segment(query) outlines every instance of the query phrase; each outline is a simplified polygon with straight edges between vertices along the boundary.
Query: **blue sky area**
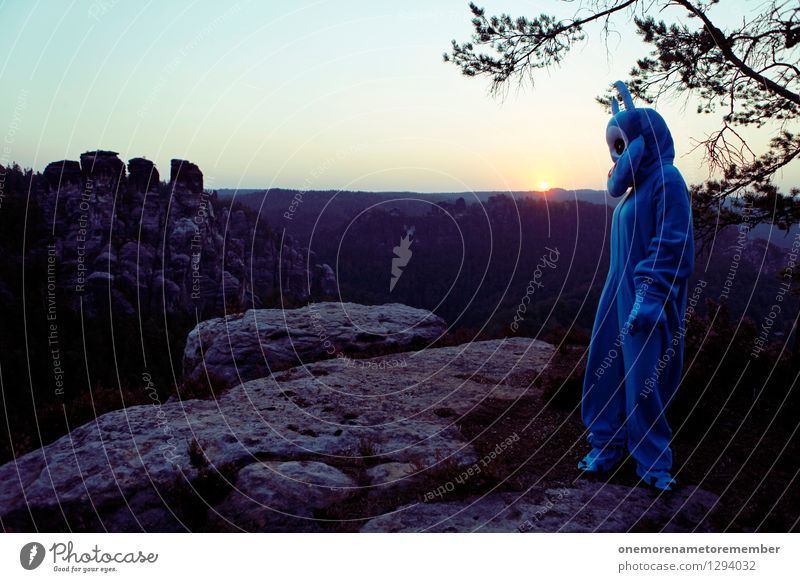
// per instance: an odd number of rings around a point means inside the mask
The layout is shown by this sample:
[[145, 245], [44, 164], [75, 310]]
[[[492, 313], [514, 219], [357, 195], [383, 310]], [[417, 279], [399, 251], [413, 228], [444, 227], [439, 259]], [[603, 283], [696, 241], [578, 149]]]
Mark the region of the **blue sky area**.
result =
[[[124, 159], [140, 155], [154, 159], [164, 175], [172, 157], [192, 159], [204, 170], [208, 187], [270, 187], [381, 190], [448, 191], [538, 189], [545, 184], [567, 188], [603, 188], [610, 161], [603, 135], [608, 116], [594, 100], [614, 79], [623, 78], [645, 49], [634, 33], [628, 15], [617, 20], [617, 32], [604, 43], [598, 27], [588, 28], [589, 38], [557, 69], [538, 73], [536, 86], [511, 91], [502, 101], [488, 95], [488, 80], [464, 78], [454, 66], [441, 61], [451, 39], [466, 40], [472, 30], [467, 3], [460, 0], [385, 2], [361, 0], [239, 2], [11, 1], [0, 2], [0, 133], [5, 134], [1, 164], [13, 160], [40, 171], [49, 160], [76, 159], [82, 151], [99, 148], [117, 150]], [[660, 102], [658, 107], [672, 128], [679, 156], [689, 151], [692, 137], [702, 137], [717, 127], [717, 118], [696, 115], [693, 102]], [[571, 17], [577, 3], [486, 0], [486, 12], [534, 15], [542, 11]], [[691, 182], [707, 177], [698, 154], [678, 157], [677, 164]], [[716, 18], [742, 18], [759, 3], [727, 0]], [[778, 179], [783, 186], [798, 184], [797, 163]], [[662, 12], [668, 20], [681, 14], [677, 7]]]

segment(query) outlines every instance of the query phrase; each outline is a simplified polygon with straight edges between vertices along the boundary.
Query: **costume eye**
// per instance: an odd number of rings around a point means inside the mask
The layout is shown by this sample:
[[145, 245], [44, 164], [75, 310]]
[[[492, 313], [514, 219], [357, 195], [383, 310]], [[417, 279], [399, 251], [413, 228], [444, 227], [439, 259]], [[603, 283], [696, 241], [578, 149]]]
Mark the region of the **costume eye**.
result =
[[626, 136], [619, 126], [612, 122], [608, 126], [606, 130], [606, 142], [608, 146], [610, 155], [615, 162], [627, 148], [627, 141]]

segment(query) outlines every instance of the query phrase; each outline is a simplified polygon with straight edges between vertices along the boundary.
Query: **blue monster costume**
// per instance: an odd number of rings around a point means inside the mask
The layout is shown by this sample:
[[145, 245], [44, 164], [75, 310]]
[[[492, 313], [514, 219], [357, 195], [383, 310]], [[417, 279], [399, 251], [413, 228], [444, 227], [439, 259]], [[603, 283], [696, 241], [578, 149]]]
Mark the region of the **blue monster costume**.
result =
[[582, 471], [597, 473], [609, 471], [623, 459], [626, 445], [637, 465], [637, 473], [648, 485], [668, 491], [676, 484], [671, 474], [672, 454], [669, 444], [672, 434], [664, 411], [675, 394], [683, 367], [684, 334], [683, 319], [686, 307], [688, 279], [694, 269], [694, 246], [690, 197], [684, 180], [673, 163], [675, 146], [665, 120], [652, 108], [636, 108], [625, 85], [617, 80], [616, 85], [624, 104], [622, 112], [616, 99], [612, 99], [612, 117], [607, 126], [606, 137], [614, 165], [608, 175], [608, 193], [615, 198], [627, 193], [613, 211], [609, 270], [594, 323], [583, 388], [582, 419], [589, 432], [588, 440], [593, 450], [577, 465]]

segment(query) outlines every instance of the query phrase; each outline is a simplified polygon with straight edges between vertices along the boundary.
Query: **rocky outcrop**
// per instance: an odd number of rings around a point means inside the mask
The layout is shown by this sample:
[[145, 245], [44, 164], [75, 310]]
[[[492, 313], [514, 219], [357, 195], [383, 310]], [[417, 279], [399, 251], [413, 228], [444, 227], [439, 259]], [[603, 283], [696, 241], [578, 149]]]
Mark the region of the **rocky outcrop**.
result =
[[48, 164], [43, 172], [43, 175], [51, 189], [57, 189], [62, 185], [77, 185], [81, 183], [83, 177], [80, 162], [72, 160], [63, 160]]
[[[100, 151], [82, 153], [80, 164], [67, 160], [48, 165], [44, 174], [47, 187], [30, 189], [42, 216], [55, 217], [52, 254], [55, 279], [60, 300], [77, 310], [81, 302], [88, 313], [107, 312], [109, 299], [114, 313], [128, 315], [167, 311], [215, 313], [261, 307], [267, 299], [284, 295], [296, 299], [335, 294], [337, 288], [331, 268], [317, 263], [315, 255], [300, 247], [291, 237], [279, 237], [250, 210], [219, 201], [214, 193], [204, 192], [202, 173], [194, 163], [173, 159], [171, 185], [159, 183], [159, 173], [151, 161], [134, 157], [129, 163], [130, 175], [126, 177], [123, 163], [114, 152]], [[49, 239], [28, 246], [32, 255], [46, 255]]]
[[[53, 443], [0, 467], [0, 519], [7, 530], [181, 531], [185, 529], [239, 531], [476, 531], [625, 531], [632, 528], [703, 530], [715, 496], [691, 486], [667, 499], [636, 487], [576, 481], [575, 461], [584, 452], [553, 443], [552, 435], [571, 423], [560, 416], [554, 429], [514, 429], [497, 413], [475, 425], [470, 419], [482, 409], [503, 410], [526, 398], [534, 404], [526, 424], [537, 423], [544, 407], [538, 382], [556, 353], [553, 345], [518, 337], [355, 360], [340, 358], [297, 367], [232, 388], [215, 399], [160, 402], [108, 413]], [[557, 445], [558, 453], [542, 473], [526, 473], [519, 491], [508, 490], [510, 478], [485, 481], [504, 463], [521, 473], [531, 457]]]
[[194, 192], [199, 192], [203, 190], [203, 175], [198, 166], [188, 161], [179, 159], [171, 159], [171, 166], [170, 184], [174, 187], [182, 187]]
[[318, 295], [337, 295], [339, 289], [335, 273], [329, 265], [324, 263], [315, 265], [314, 270], [314, 287], [311, 292]]
[[125, 165], [118, 157], [118, 152], [102, 150], [83, 152], [80, 157], [81, 168], [84, 176], [99, 179], [103, 178], [115, 181], [125, 177]]
[[230, 385], [266, 376], [273, 372], [310, 362], [337, 357], [404, 351], [424, 347], [444, 335], [448, 326], [443, 320], [428, 311], [397, 304], [366, 306], [350, 303], [324, 302], [293, 310], [263, 309], [201, 322], [188, 336], [183, 359], [184, 376], [201, 380], [207, 372], [223, 379]]
[[160, 175], [153, 162], [144, 158], [131, 158], [128, 163], [129, 183], [139, 192], [146, 192], [152, 190], [157, 190], [160, 184]]

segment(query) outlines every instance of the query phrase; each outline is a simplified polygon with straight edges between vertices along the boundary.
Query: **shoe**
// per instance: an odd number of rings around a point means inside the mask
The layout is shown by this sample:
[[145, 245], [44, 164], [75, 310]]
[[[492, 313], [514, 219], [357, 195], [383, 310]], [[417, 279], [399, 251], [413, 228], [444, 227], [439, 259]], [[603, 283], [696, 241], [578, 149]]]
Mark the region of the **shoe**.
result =
[[624, 452], [622, 448], [608, 446], [604, 448], [593, 448], [578, 464], [578, 469], [588, 473], [604, 473], [611, 470], [623, 460]]
[[636, 472], [646, 485], [655, 489], [662, 491], [673, 491], [677, 484], [676, 480], [673, 478], [668, 470], [646, 470], [637, 465]]

